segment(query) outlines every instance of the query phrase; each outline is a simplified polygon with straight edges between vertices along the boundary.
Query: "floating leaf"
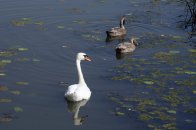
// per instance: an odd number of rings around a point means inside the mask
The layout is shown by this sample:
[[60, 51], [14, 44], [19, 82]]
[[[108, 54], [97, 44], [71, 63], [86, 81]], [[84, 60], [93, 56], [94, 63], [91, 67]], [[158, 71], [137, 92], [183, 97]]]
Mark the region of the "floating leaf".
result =
[[84, 20], [74, 20], [73, 23], [82, 24], [86, 24], [88, 22]]
[[44, 25], [44, 22], [34, 22], [35, 25], [40, 25], [40, 26]]
[[0, 73], [0, 76], [5, 76], [7, 74], [3, 73]]
[[1, 60], [0, 62], [6, 64], [8, 64], [12, 62], [11, 60]]
[[23, 112], [23, 109], [20, 107], [16, 106], [15, 108], [14, 106], [14, 111], [17, 112]]
[[39, 62], [41, 60], [34, 58], [31, 60], [34, 62]]
[[173, 39], [176, 40], [182, 39], [182, 36], [172, 36]]
[[3, 91], [7, 91], [9, 89], [5, 86], [0, 86], [0, 92]]
[[186, 119], [185, 122], [189, 123], [193, 123], [195, 121], [188, 119]]
[[64, 29], [66, 27], [62, 25], [60, 25], [56, 27], [59, 29]]
[[145, 120], [145, 121], [153, 119], [153, 117], [149, 115], [145, 114], [140, 114], [139, 117], [140, 120]]
[[184, 73], [187, 74], [193, 75], [196, 74], [196, 72], [192, 71], [185, 70]]
[[126, 114], [122, 112], [121, 112], [116, 112], [115, 115], [118, 116], [122, 116]]
[[27, 82], [16, 82], [17, 85], [29, 85], [29, 83]]
[[25, 57], [21, 57], [23, 58], [18, 58], [15, 60], [21, 62], [30, 61], [30, 59]]
[[189, 49], [188, 51], [192, 53], [196, 53], [196, 49]]
[[180, 51], [172, 50], [168, 52], [172, 54], [176, 54], [180, 53]]
[[15, 95], [20, 95], [21, 93], [22, 92], [17, 90], [13, 90], [9, 92]]
[[8, 103], [13, 101], [10, 99], [5, 98], [1, 98], [0, 101], [0, 103]]
[[151, 85], [155, 83], [152, 81], [145, 81], [142, 83], [149, 85]]
[[18, 48], [18, 51], [28, 51], [28, 48]]
[[11, 21], [12, 25], [17, 26], [23, 26], [27, 24], [32, 23], [32, 19], [30, 18], [22, 18], [18, 20], [13, 20]]
[[174, 110], [168, 110], [167, 112], [172, 114], [176, 114], [176, 111]]

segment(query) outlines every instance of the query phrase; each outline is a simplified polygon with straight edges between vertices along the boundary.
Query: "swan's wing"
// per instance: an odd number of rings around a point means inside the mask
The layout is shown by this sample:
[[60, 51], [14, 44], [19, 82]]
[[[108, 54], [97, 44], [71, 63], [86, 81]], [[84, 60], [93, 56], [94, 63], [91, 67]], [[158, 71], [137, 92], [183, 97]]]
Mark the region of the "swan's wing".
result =
[[91, 95], [91, 93], [90, 89], [86, 86], [81, 86], [83, 87], [78, 86], [78, 84], [74, 84], [74, 85], [69, 86], [67, 91], [65, 93], [65, 97], [70, 101], [79, 101], [85, 99], [89, 99]]
[[72, 84], [74, 85], [70, 85], [65, 93], [65, 97], [67, 95], [70, 95], [74, 93], [77, 88], [78, 84]]
[[76, 89], [76, 94], [78, 98], [87, 99], [89, 99], [91, 95], [91, 91], [90, 90], [87, 86], [83, 87], [85, 86], [81, 87], [80, 87]]

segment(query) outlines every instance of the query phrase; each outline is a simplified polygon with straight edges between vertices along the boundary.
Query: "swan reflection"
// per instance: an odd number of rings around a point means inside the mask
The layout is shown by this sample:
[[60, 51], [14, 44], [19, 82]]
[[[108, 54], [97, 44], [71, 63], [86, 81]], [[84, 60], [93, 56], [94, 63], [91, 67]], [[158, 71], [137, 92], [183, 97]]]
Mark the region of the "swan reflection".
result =
[[72, 116], [74, 125], [82, 125], [82, 124], [88, 116], [89, 115], [79, 116], [79, 113], [80, 107], [85, 106], [89, 99], [88, 100], [84, 100], [76, 102], [73, 102], [66, 100], [67, 101], [67, 105], [68, 111], [72, 113], [73, 115]]

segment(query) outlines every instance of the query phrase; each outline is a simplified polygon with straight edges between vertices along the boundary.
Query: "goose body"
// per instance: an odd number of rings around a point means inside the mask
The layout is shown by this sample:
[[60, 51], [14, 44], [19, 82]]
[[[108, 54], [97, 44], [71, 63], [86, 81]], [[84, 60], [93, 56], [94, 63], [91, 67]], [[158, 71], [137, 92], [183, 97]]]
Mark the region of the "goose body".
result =
[[131, 38], [131, 40], [127, 42], [123, 42], [118, 44], [116, 48], [116, 52], [119, 53], [124, 53], [133, 52], [138, 44], [136, 40], [133, 38]]
[[84, 53], [78, 53], [76, 59], [76, 63], [78, 74], [79, 80], [78, 84], [76, 84], [70, 85], [65, 93], [65, 98], [69, 101], [80, 101], [85, 99], [86, 100], [90, 98], [91, 94], [91, 92], [84, 80], [83, 75], [81, 68], [80, 62], [83, 60], [87, 61], [91, 61], [91, 58]]
[[120, 27], [115, 27], [110, 29], [112, 30], [106, 31], [107, 36], [110, 37], [115, 37], [122, 36], [126, 34], [126, 30], [124, 26], [125, 22], [125, 17], [123, 16], [120, 21]]

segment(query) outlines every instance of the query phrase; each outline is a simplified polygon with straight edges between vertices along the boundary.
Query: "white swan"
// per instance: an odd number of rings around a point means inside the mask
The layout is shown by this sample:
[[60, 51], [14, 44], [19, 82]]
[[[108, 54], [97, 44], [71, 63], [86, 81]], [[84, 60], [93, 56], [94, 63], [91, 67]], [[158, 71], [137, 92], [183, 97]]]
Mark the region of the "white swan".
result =
[[91, 92], [87, 85], [86, 85], [85, 81], [83, 77], [83, 73], [82, 72], [80, 62], [82, 61], [80, 60], [91, 61], [91, 58], [84, 53], [81, 52], [77, 54], [76, 61], [77, 70], [78, 72], [79, 82], [78, 84], [74, 84], [68, 87], [68, 89], [65, 93], [65, 98], [70, 101], [80, 101], [86, 99], [86, 100], [90, 98], [91, 94]]

